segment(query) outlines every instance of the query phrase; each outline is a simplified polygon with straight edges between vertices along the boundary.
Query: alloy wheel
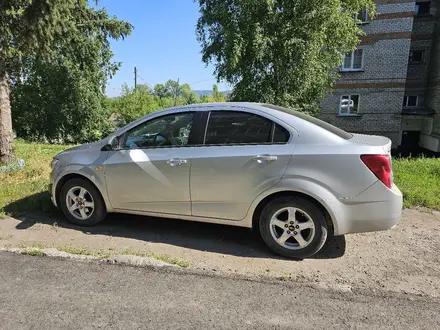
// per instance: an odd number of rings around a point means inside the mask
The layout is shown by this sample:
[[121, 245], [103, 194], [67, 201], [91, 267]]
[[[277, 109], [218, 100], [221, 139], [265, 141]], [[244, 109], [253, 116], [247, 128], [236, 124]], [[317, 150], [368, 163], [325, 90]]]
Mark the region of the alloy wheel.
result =
[[71, 188], [68, 192], [66, 196], [66, 205], [68, 210], [72, 216], [79, 220], [86, 220], [91, 217], [95, 209], [95, 204], [92, 196], [84, 187], [76, 186]]
[[277, 211], [276, 211], [270, 220], [270, 232], [275, 241], [281, 246], [287, 249], [293, 250], [297, 250], [305, 248], [311, 243], [315, 236], [315, 225], [311, 217], [304, 211], [299, 208], [291, 207], [285, 207]]

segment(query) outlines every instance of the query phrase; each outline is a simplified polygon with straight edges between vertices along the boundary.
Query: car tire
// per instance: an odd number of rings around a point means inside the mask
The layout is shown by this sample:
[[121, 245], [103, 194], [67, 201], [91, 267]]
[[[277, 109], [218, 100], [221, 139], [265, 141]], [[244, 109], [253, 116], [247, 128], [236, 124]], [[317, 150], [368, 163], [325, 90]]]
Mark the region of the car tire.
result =
[[92, 226], [105, 219], [107, 212], [104, 201], [100, 193], [95, 186], [86, 180], [82, 179], [71, 179], [64, 184], [61, 190], [59, 200], [60, 207], [65, 216], [71, 223], [82, 226]]
[[277, 254], [287, 258], [300, 259], [314, 255], [323, 247], [327, 239], [328, 233], [328, 227], [323, 212], [312, 202], [305, 198], [299, 197], [280, 197], [269, 202], [263, 209], [260, 216], [259, 227], [261, 236], [263, 240], [270, 249]]

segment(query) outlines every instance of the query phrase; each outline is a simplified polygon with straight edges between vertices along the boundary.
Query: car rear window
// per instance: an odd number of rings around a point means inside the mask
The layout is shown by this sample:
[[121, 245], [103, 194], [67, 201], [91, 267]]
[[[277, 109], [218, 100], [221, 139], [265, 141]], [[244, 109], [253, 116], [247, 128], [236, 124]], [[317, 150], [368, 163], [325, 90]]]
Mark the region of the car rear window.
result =
[[272, 121], [254, 114], [242, 112], [228, 111], [213, 111], [210, 115], [206, 134], [205, 143], [211, 145], [236, 144], [249, 144], [270, 143], [272, 139], [271, 133], [272, 131]]
[[294, 116], [304, 120], [322, 128], [342, 138], [347, 140], [352, 138], [353, 134], [347, 132], [339, 128], [319, 119], [303, 113], [295, 110], [283, 107], [273, 105], [269, 104], [263, 104], [264, 107], [280, 111]]

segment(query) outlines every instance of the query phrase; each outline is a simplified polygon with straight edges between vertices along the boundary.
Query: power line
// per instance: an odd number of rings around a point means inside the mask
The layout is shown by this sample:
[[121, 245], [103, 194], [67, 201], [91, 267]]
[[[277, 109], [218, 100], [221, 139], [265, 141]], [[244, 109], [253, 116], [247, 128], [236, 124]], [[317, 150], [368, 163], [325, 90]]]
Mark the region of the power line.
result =
[[[137, 78], [138, 78], [144, 82], [147, 83], [145, 84], [151, 88], [152, 88], [152, 85], [147, 82], [143, 77], [139, 75], [139, 71], [136, 66], [135, 68], [134, 66], [134, 74], [135, 88], [137, 85]], [[217, 80], [216, 78], [208, 78], [210, 79], [206, 79], [190, 83], [189, 84], [189, 85], [193, 85], [201, 83], [210, 81]]]
[[211, 79], [207, 79], [191, 83], [189, 84], [192, 85], [200, 83], [209, 81], [216, 80], [216, 78], [209, 78]]
[[135, 66], [135, 88], [137, 85], [137, 78], [141, 79], [148, 87], [152, 89], [153, 88], [143, 77], [139, 75], [139, 71]]
[[141, 79], [142, 81], [146, 82], [145, 79], [144, 79], [138, 74], [137, 73], [137, 77]]

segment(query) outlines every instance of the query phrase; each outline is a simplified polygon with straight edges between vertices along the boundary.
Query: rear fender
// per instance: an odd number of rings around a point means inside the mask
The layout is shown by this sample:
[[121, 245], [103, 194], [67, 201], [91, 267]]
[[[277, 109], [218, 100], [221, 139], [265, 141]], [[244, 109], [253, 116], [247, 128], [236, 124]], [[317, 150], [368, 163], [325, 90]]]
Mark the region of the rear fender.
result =
[[281, 192], [298, 192], [311, 197], [320, 203], [328, 212], [332, 220], [335, 234], [339, 232], [338, 220], [340, 216], [339, 212], [340, 208], [340, 201], [329, 191], [324, 187], [315, 182], [300, 178], [286, 178], [281, 180], [278, 184], [262, 193], [252, 202], [245, 220], [250, 228], [251, 227], [253, 215], [259, 203], [267, 197], [273, 194]]

